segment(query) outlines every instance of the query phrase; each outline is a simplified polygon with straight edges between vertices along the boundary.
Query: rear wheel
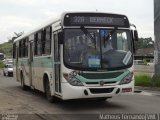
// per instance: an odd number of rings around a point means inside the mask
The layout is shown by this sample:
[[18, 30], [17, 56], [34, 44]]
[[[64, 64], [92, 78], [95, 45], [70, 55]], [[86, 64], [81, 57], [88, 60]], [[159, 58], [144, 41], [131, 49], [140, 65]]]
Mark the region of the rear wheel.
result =
[[28, 86], [25, 85], [24, 78], [23, 74], [21, 72], [21, 84], [22, 90], [28, 90]]
[[48, 78], [45, 78], [45, 91], [46, 99], [51, 103], [53, 103], [57, 101], [57, 98], [53, 96], [51, 96], [51, 91], [49, 82]]

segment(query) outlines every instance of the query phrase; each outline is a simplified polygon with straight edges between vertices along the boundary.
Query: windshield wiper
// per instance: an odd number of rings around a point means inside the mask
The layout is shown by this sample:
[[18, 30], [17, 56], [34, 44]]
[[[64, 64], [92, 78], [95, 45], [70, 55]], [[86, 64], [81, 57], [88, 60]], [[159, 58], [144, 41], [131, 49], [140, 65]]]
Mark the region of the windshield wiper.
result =
[[81, 29], [84, 34], [89, 37], [94, 44], [95, 46], [95, 50], [96, 48], [96, 42], [95, 35], [94, 33], [94, 38], [83, 25], [82, 27], [81, 25]]

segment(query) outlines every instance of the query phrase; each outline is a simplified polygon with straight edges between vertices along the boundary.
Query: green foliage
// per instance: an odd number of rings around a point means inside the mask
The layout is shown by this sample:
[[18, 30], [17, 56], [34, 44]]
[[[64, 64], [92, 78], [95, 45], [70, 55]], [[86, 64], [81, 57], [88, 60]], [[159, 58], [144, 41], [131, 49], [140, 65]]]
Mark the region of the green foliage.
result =
[[152, 60], [148, 58], [144, 58], [143, 60], [145, 64], [146, 65], [148, 65], [146, 64]]
[[12, 42], [10, 41], [8, 42], [6, 42], [2, 44], [0, 44], [0, 52], [5, 54], [7, 56], [11, 57], [12, 55]]
[[0, 69], [3, 68], [4, 68], [4, 64], [1, 60], [0, 62]]
[[153, 86], [160, 87], [160, 80], [156, 80], [158, 81], [153, 81]]
[[147, 38], [139, 38], [138, 42], [135, 42], [135, 47], [137, 51], [137, 49], [150, 48], [154, 48], [154, 42], [151, 37]]
[[135, 76], [135, 86], [149, 87], [160, 87], [160, 79], [154, 80], [153, 80], [151, 76], [145, 75], [138, 75], [140, 76]]
[[135, 85], [138, 86], [149, 86], [147, 87], [152, 86], [152, 81], [151, 83], [152, 78], [150, 76], [144, 75], [138, 75], [140, 76], [135, 76]]

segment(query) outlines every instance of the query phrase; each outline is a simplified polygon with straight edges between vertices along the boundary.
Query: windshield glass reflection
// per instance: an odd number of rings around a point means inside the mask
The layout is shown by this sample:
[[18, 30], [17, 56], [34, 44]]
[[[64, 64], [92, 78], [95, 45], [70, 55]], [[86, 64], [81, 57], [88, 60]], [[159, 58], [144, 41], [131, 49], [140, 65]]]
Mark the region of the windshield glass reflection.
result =
[[99, 68], [106, 69], [104, 68], [110, 69], [120, 67], [124, 67], [132, 63], [131, 43], [130, 32], [126, 30], [121, 30], [111, 29], [113, 30], [105, 29], [86, 29], [85, 32], [83, 30], [79, 29], [66, 29], [65, 32], [64, 53], [64, 59], [66, 64], [72, 67], [83, 68], [96, 68], [101, 69]]

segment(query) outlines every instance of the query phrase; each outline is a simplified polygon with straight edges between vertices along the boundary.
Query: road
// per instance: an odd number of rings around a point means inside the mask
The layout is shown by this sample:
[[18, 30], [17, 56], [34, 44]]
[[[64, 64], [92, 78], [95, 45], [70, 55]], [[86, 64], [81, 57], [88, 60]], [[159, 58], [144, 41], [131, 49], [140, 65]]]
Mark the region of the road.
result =
[[0, 79], [0, 113], [3, 114], [19, 114], [19, 118], [22, 118], [28, 120], [30, 116], [32, 119], [47, 120], [52, 119], [57, 120], [74, 120], [75, 118], [83, 119], [80, 117], [87, 117], [87, 115], [98, 115], [103, 113], [106, 114], [113, 113], [111, 114], [122, 113], [160, 113], [160, 97], [159, 92], [145, 91], [140, 92], [142, 93], [135, 93], [134, 95], [124, 96], [118, 96], [108, 100], [109, 101], [102, 102], [83, 100], [72, 100], [55, 103], [49, 103], [45, 98], [43, 94], [37, 91], [32, 90], [26, 91], [21, 90], [20, 84], [16, 82], [13, 78], [14, 77], [3, 77], [1, 72]]

